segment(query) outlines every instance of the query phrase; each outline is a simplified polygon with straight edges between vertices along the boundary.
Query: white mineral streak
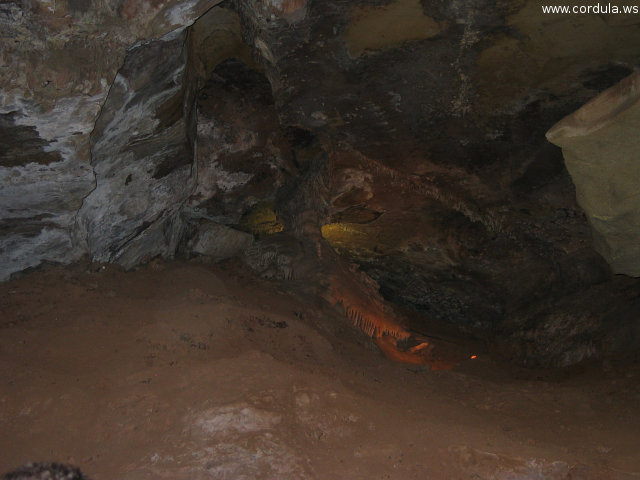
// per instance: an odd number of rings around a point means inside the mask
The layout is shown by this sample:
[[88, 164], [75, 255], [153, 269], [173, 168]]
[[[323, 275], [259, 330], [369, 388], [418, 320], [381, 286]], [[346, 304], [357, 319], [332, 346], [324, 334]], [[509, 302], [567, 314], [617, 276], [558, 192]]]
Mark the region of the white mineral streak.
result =
[[194, 21], [195, 13], [195, 7], [199, 2], [199, 0], [189, 0], [191, 1], [182, 2], [178, 4], [169, 10], [166, 15], [168, 19], [172, 25], [186, 25]]
[[77, 161], [86, 160], [78, 157], [78, 143], [83, 140], [87, 140], [106, 96], [106, 91], [93, 96], [79, 96], [62, 98], [58, 99], [53, 109], [47, 112], [41, 113], [24, 101], [21, 102], [20, 114], [16, 118], [16, 125], [35, 127], [40, 137], [50, 142], [45, 151], [56, 151], [60, 153], [63, 159]]

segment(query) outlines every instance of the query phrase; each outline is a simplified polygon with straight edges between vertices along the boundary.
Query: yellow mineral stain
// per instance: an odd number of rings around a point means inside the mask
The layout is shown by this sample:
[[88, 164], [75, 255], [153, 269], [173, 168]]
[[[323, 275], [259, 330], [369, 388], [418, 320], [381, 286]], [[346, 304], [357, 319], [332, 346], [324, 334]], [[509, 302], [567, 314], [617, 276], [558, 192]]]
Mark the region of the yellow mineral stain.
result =
[[278, 218], [271, 204], [267, 202], [260, 202], [242, 217], [239, 223], [238, 228], [243, 231], [262, 237], [281, 232], [284, 230], [284, 226]]
[[321, 229], [322, 236], [334, 247], [345, 246], [353, 246], [359, 240], [361, 241], [365, 235], [365, 233], [358, 229], [358, 226], [346, 223], [330, 223], [322, 226]]

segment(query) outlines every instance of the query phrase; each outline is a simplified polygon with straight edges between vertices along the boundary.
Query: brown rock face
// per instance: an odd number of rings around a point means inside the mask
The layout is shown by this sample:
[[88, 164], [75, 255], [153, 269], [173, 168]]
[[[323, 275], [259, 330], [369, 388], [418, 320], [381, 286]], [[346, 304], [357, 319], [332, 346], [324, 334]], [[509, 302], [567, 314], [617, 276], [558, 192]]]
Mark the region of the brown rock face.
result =
[[234, 250], [228, 238], [243, 238], [245, 260], [266, 276], [316, 284], [318, 292], [372, 331], [425, 334], [436, 324], [484, 339], [496, 351], [525, 365], [568, 365], [638, 346], [640, 286], [635, 279], [614, 276], [593, 246], [590, 225], [575, 198], [576, 192], [559, 150], [545, 140], [545, 132], [561, 118], [631, 73], [640, 60], [638, 28], [631, 17], [545, 15], [536, 0], [464, 3], [429, 0], [364, 1], [238, 0], [234, 2], [202, 1], [138, 2], [6, 2], [0, 5], [3, 67], [0, 71], [0, 278], [45, 261], [68, 263], [83, 255], [132, 267], [159, 255], [186, 254]]
[[[505, 355], [528, 365], [569, 365], [633, 343], [637, 332], [638, 285], [630, 280], [612, 277], [606, 264], [593, 248], [589, 225], [575, 199], [575, 191], [558, 150], [545, 141], [547, 128], [598, 92], [629, 74], [639, 55], [633, 47], [614, 48], [621, 37], [632, 38], [638, 31], [589, 17], [581, 24], [560, 15], [552, 25], [535, 2], [502, 2], [473, 8], [427, 1], [420, 2], [422, 16], [414, 14], [414, 2], [333, 2], [312, 5], [308, 20], [293, 30], [266, 21], [250, 3], [239, 2], [249, 44], [255, 44], [272, 85], [281, 123], [310, 131], [326, 153], [291, 193], [296, 201], [280, 203], [279, 210], [303, 231], [311, 232], [307, 211], [315, 211], [326, 242], [376, 280], [384, 297], [402, 308], [413, 331], [426, 332], [430, 325], [448, 324], [485, 339]], [[369, 39], [367, 25], [378, 25], [386, 37]], [[431, 27], [418, 31], [409, 27], [421, 22]]]
[[284, 18], [290, 23], [292, 23], [303, 20], [307, 13], [307, 6], [308, 0], [267, 0], [265, 3], [268, 9], [276, 15]]
[[345, 42], [350, 56], [356, 57], [368, 52], [373, 52], [396, 47], [405, 42], [416, 41], [433, 37], [440, 33], [440, 27], [433, 19], [423, 13], [423, 8], [418, 0], [398, 0], [388, 5], [368, 7], [354, 6], [350, 12], [350, 22], [345, 32]]

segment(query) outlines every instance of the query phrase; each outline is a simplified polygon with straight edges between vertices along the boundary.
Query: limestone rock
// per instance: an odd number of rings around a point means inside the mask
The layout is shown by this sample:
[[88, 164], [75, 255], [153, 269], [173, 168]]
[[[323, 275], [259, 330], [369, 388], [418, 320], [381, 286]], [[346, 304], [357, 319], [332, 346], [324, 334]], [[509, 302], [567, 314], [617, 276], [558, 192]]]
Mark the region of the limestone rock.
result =
[[637, 133], [640, 122], [640, 73], [635, 73], [609, 89], [557, 124], [546, 134], [550, 142], [562, 147], [566, 165], [576, 187], [577, 200], [586, 213], [592, 228], [595, 248], [607, 261], [614, 272], [634, 276], [640, 276], [640, 204], [639, 200], [640, 170], [640, 138]]
[[90, 149], [89, 137], [116, 73], [124, 61], [127, 49], [140, 39], [158, 38], [176, 29], [183, 29], [221, 0], [171, 0], [167, 2], [146, 2], [111, 0], [88, 2], [70, 1], [10, 1], [0, 3], [0, 186], [0, 280], [5, 280], [14, 272], [38, 265], [44, 261], [69, 264], [87, 252], [83, 231], [76, 232], [76, 217], [83, 200], [96, 187], [93, 169], [89, 166]]
[[0, 280], [4, 280], [13, 272], [37, 265], [44, 261], [67, 263], [80, 257], [83, 252], [74, 245], [73, 236], [75, 216], [83, 200], [95, 186], [94, 174], [87, 162], [89, 151], [88, 137], [95, 117], [104, 98], [102, 94], [90, 95], [82, 94], [58, 99], [49, 111], [44, 111], [36, 102], [18, 98], [8, 98], [0, 94], [0, 125], [0, 208], [0, 269]]
[[309, 266], [305, 259], [304, 250], [302, 244], [296, 239], [290, 235], [283, 233], [278, 233], [256, 242], [244, 252], [243, 259], [248, 266], [265, 278], [290, 279], [305, 277], [303, 276], [308, 273]]
[[[309, 133], [320, 145], [317, 154], [307, 148], [305, 170], [281, 190], [275, 207], [288, 232], [308, 236], [324, 225], [325, 238], [340, 254], [378, 282], [385, 299], [413, 311], [427, 321], [452, 325], [474, 336], [505, 339], [516, 348], [505, 352], [511, 360], [529, 365], [566, 365], [602, 355], [602, 347], [581, 341], [581, 334], [590, 339], [611, 327], [606, 322], [617, 288], [603, 259], [590, 247], [589, 225], [579, 209], [560, 152], [545, 141], [547, 128], [595, 94], [629, 74], [640, 57], [633, 47], [638, 30], [612, 27], [593, 15], [579, 22], [567, 15], [550, 24], [536, 1], [476, 2], [473, 7], [460, 2], [406, 1], [360, 3], [327, 1], [313, 4], [308, 17], [293, 28], [278, 20], [268, 22], [250, 0], [238, 2], [247, 42], [254, 46], [272, 86], [280, 123]], [[592, 323], [584, 324], [585, 312], [595, 307], [595, 284], [607, 300]], [[248, 263], [261, 267], [280, 250], [273, 247], [249, 256]], [[366, 35], [371, 24], [385, 27], [385, 40]], [[299, 271], [309, 260], [294, 262], [293, 278], [302, 278]], [[559, 319], [550, 315], [561, 306], [568, 314]], [[629, 310], [620, 322], [632, 322], [634, 317]], [[282, 275], [273, 264], [264, 272]], [[563, 328], [553, 337], [554, 326]], [[412, 29], [417, 21], [424, 28]], [[542, 329], [550, 334], [536, 336]]]
[[224, 225], [208, 222], [200, 225], [195, 235], [189, 242], [189, 250], [194, 253], [210, 257], [216, 261], [230, 258], [243, 252], [253, 244], [253, 236], [249, 234], [231, 228]]
[[[144, 232], [166, 222], [169, 217], [174, 217], [190, 193], [194, 182], [191, 172], [193, 153], [188, 138], [191, 122], [188, 117], [193, 96], [188, 89], [186, 62], [185, 32], [170, 34], [158, 40], [142, 44], [130, 49], [126, 60], [115, 80], [92, 134], [92, 163], [96, 174], [97, 186], [85, 200], [79, 214], [81, 225], [86, 230], [89, 252], [92, 258], [99, 261], [117, 261], [128, 266], [138, 263], [149, 254], [171, 256], [175, 250], [175, 242], [165, 240], [163, 236], [150, 235], [146, 248], [137, 244], [138, 258], [126, 254], [133, 240], [142, 241]], [[119, 260], [124, 254], [129, 259], [125, 262]]]
[[196, 166], [198, 174], [197, 184], [189, 200], [190, 207], [197, 208], [221, 223], [240, 226], [249, 214], [262, 203], [272, 204], [280, 187], [296, 173], [283, 129], [279, 123], [269, 82], [265, 76], [237, 57], [220, 61], [201, 90], [197, 102]]
[[284, 19], [287, 24], [294, 24], [304, 20], [308, 13], [308, 0], [248, 0], [241, 2], [243, 6], [250, 9], [265, 22], [269, 22], [278, 18]]
[[346, 42], [348, 51], [351, 56], [356, 57], [368, 51], [374, 51], [395, 46], [408, 41], [414, 41], [432, 37], [441, 32], [438, 24], [432, 19], [425, 15], [422, 6], [418, 0], [397, 0], [388, 5], [367, 8], [357, 7], [352, 8], [351, 16], [352, 20], [346, 33]]

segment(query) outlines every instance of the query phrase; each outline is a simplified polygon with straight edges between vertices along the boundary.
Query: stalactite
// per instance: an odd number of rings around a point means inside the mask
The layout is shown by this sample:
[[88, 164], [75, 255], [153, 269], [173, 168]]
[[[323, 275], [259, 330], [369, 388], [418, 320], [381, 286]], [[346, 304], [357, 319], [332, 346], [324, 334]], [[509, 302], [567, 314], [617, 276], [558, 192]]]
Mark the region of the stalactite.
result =
[[365, 292], [364, 284], [348, 277], [353, 276], [353, 272], [343, 272], [343, 275], [331, 275], [330, 285], [326, 299], [332, 304], [341, 306], [347, 318], [357, 327], [370, 337], [375, 338], [386, 335], [398, 339], [407, 339], [411, 334], [395, 319], [393, 314], [385, 308], [377, 292]]

